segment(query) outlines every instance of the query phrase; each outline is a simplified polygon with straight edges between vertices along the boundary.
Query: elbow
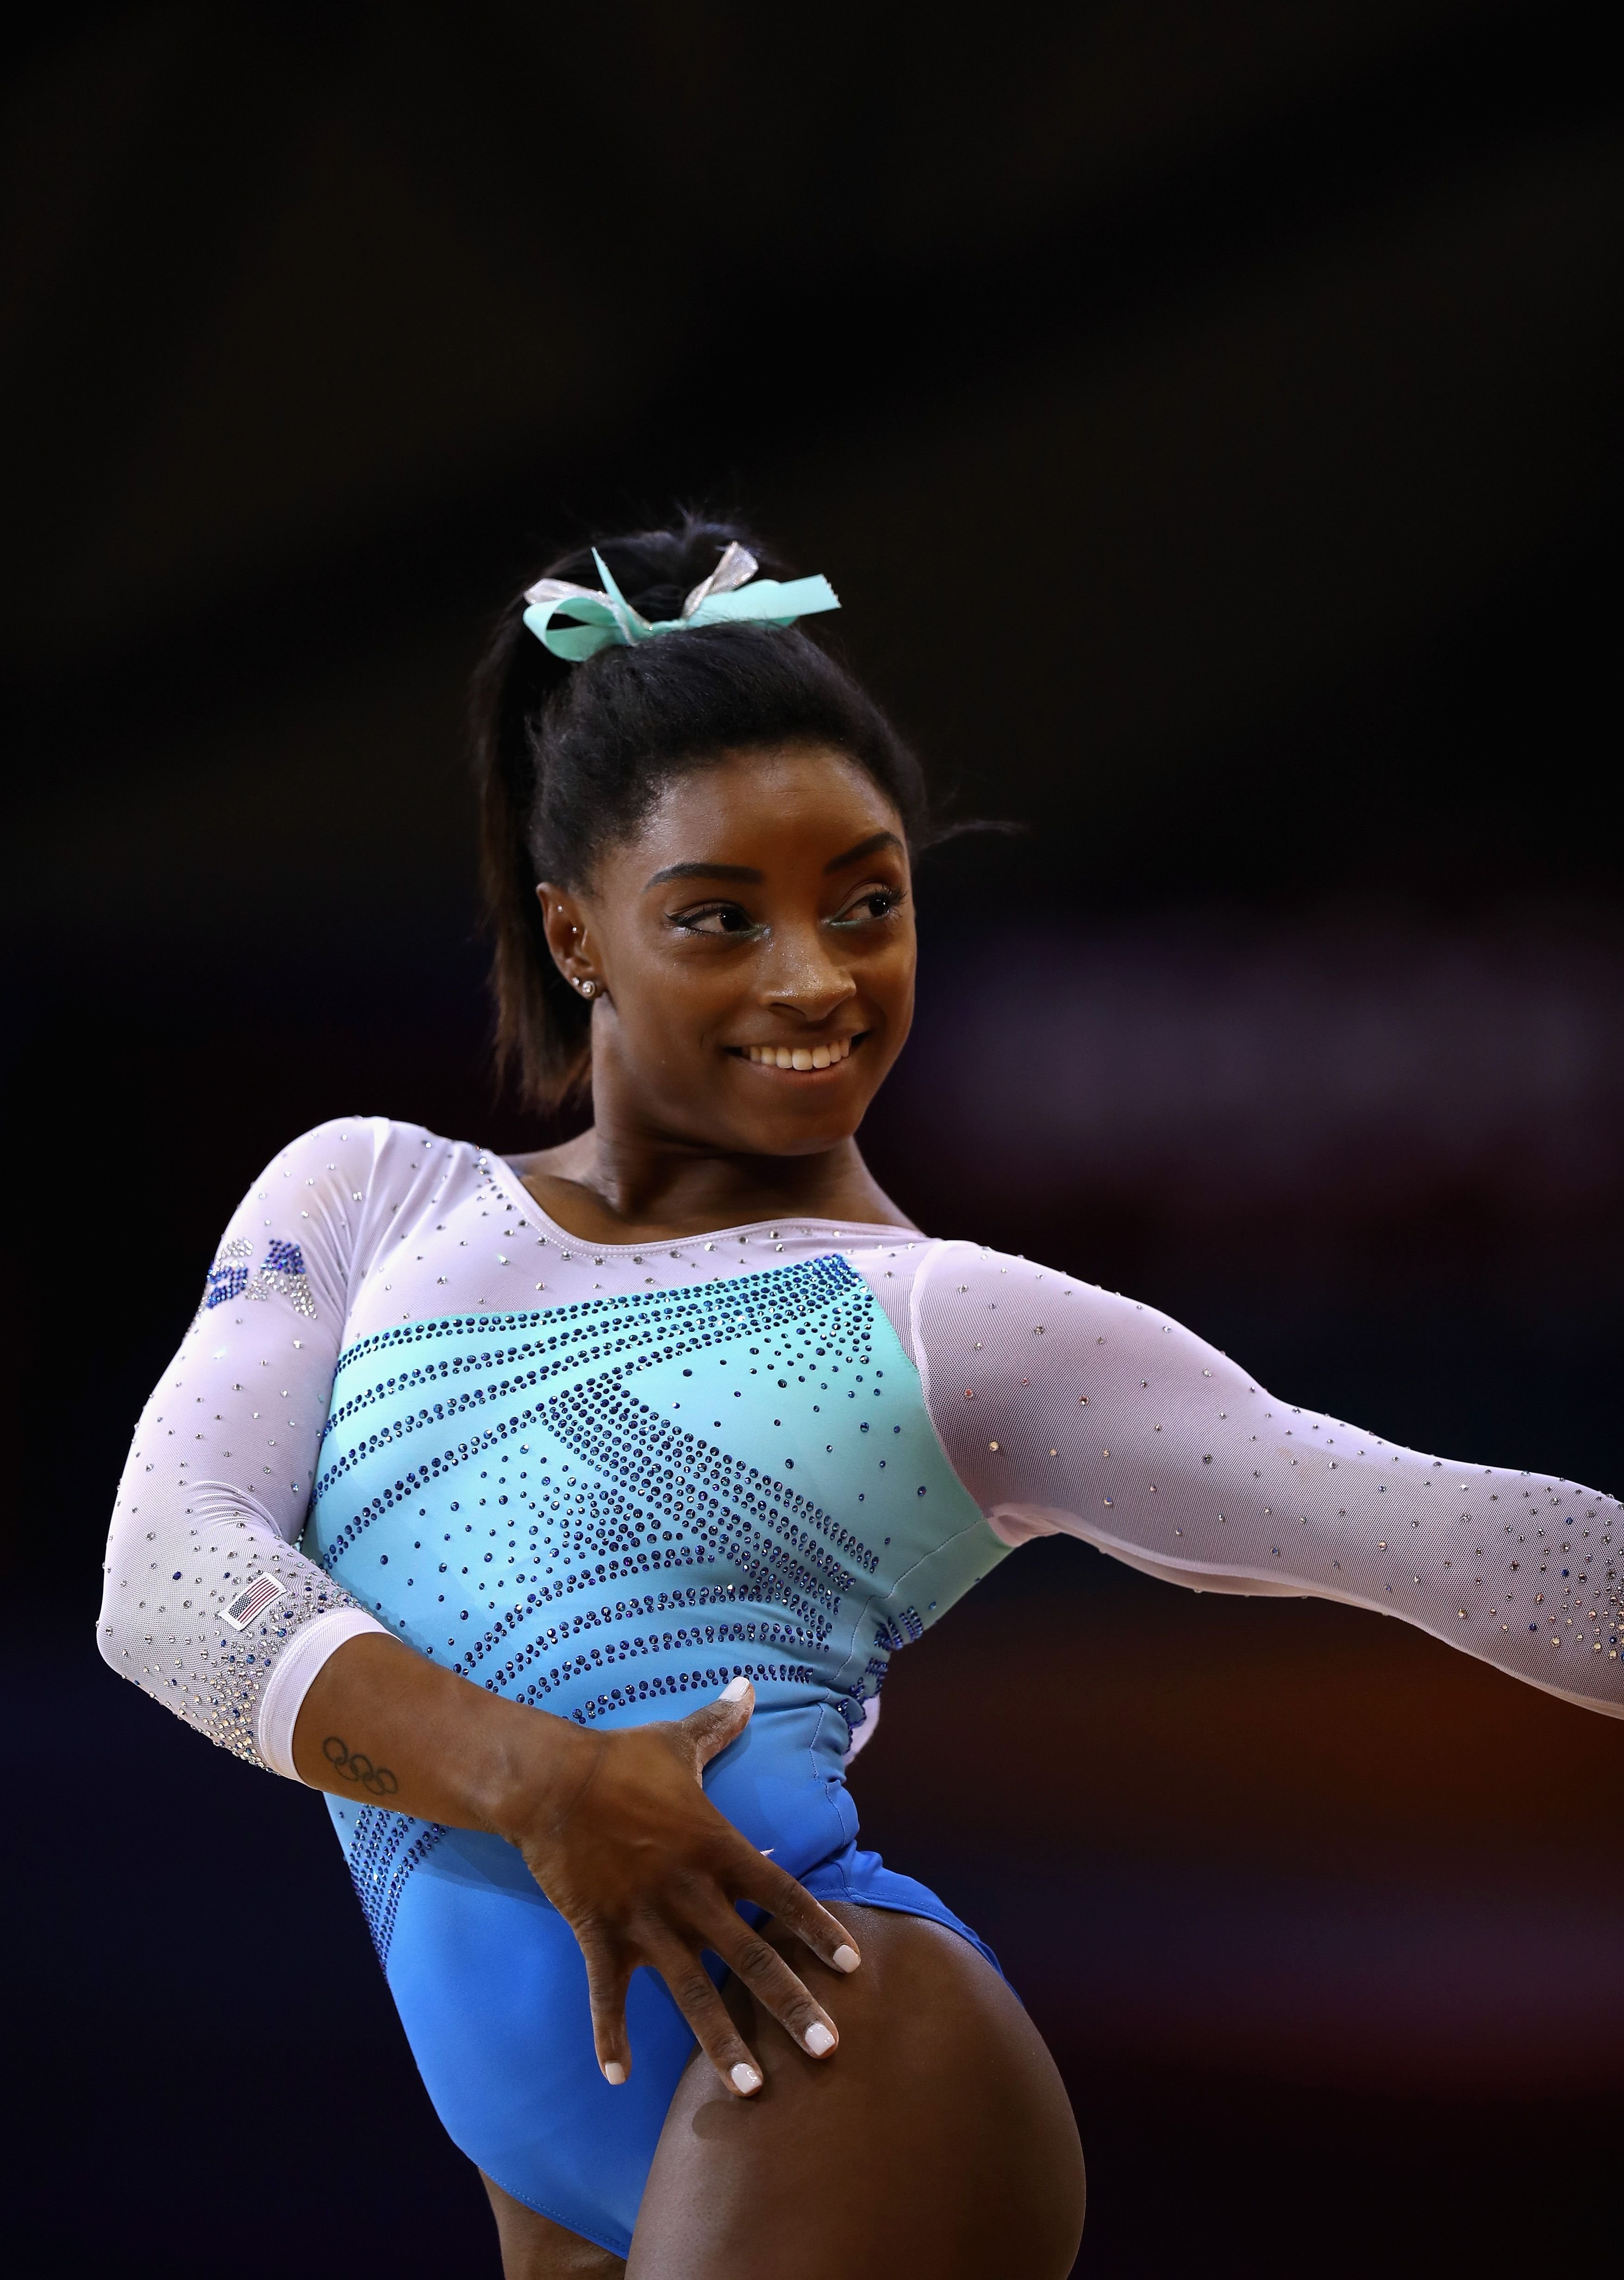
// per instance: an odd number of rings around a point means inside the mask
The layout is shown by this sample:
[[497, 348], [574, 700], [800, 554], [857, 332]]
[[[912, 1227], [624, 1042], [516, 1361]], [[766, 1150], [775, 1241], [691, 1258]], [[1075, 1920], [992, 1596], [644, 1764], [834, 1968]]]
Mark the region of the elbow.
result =
[[103, 1595], [96, 1621], [96, 1642], [98, 1653], [109, 1668], [125, 1677], [131, 1675], [130, 1642], [120, 1617], [121, 1586], [113, 1567], [114, 1544], [110, 1542], [108, 1558], [104, 1569]]
[[97, 1617], [96, 1629], [96, 1645], [101, 1659], [113, 1671], [123, 1676], [130, 1675], [130, 1663], [127, 1648], [121, 1638], [119, 1626], [112, 1620], [111, 1612], [104, 1603]]

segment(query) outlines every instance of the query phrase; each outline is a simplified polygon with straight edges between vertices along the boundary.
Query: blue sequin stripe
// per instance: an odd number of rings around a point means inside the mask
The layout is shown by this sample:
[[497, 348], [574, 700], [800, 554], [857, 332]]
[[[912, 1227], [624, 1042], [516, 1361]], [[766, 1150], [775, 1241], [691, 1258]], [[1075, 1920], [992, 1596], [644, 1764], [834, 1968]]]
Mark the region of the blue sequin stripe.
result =
[[[826, 1648], [844, 1598], [862, 1586], [788, 1511], [835, 1539], [870, 1575], [878, 1569], [878, 1554], [803, 1495], [660, 1415], [613, 1383], [602, 1380], [558, 1394], [545, 1409], [552, 1436], [595, 1473], [594, 1529], [598, 1532], [620, 1519], [663, 1518], [684, 1531], [696, 1526], [706, 1534], [708, 1557], [722, 1556], [739, 1572], [739, 1580], [708, 1587], [710, 1596], [780, 1605], [814, 1618], [812, 1630], [749, 1618], [629, 1636], [565, 1658], [526, 1682], [526, 1674], [574, 1636], [641, 1622], [670, 1606], [670, 1593], [620, 1600], [566, 1618], [514, 1649], [509, 1640], [531, 1623], [541, 1603], [591, 1590], [591, 1574], [539, 1587], [472, 1645], [452, 1667], [470, 1677], [493, 1655], [507, 1654], [481, 1677], [487, 1688], [536, 1705], [558, 1689], [622, 1662], [719, 1645], [766, 1645], [786, 1655]], [[584, 1715], [689, 1690], [690, 1680], [674, 1673], [615, 1688], [584, 1706]], [[827, 1670], [788, 1663], [723, 1666], [718, 1683], [742, 1673], [756, 1682], [829, 1683]], [[839, 1706], [849, 1725], [861, 1721], [861, 1700], [882, 1682], [887, 1663], [873, 1656]], [[790, 1539], [787, 1547], [706, 1490], [716, 1481]], [[687, 1537], [664, 1553], [673, 1566], [691, 1566], [695, 1545]], [[610, 1484], [615, 1476], [635, 1482], [635, 1494], [618, 1494]], [[882, 1621], [874, 1643], [882, 1651], [892, 1643]], [[924, 1628], [910, 1609], [909, 1637]], [[648, 1451], [678, 1463], [650, 1461]]]
[[356, 1543], [372, 1523], [390, 1510], [398, 1500], [422, 1493], [428, 1483], [480, 1454], [496, 1447], [520, 1431], [535, 1428], [538, 1413], [528, 1409], [482, 1434], [472, 1442], [464, 1442], [432, 1457], [419, 1471], [407, 1472], [403, 1479], [378, 1494], [346, 1523], [318, 1557], [330, 1573], [336, 1560]]
[[[375, 1521], [402, 1499], [424, 1493], [429, 1483], [496, 1447], [517, 1433], [547, 1428], [568, 1445], [576, 1445], [564, 1421], [572, 1413], [615, 1398], [612, 1382], [625, 1371], [650, 1367], [701, 1346], [735, 1343], [744, 1336], [766, 1336], [764, 1321], [779, 1329], [803, 1325], [822, 1313], [833, 1314], [833, 1328], [843, 1329], [863, 1344], [867, 1324], [862, 1307], [831, 1308], [831, 1298], [853, 1298], [873, 1306], [866, 1287], [843, 1259], [834, 1255], [749, 1278], [752, 1283], [779, 1282], [785, 1286], [784, 1304], [732, 1310], [735, 1324], [728, 1338], [710, 1331], [689, 1340], [655, 1344], [635, 1360], [615, 1364], [591, 1387], [579, 1386], [545, 1404], [527, 1406], [480, 1434], [436, 1452], [377, 1494], [335, 1532], [319, 1556], [329, 1571]], [[749, 1474], [756, 1496], [744, 1498], [770, 1518], [760, 1500], [764, 1493], [784, 1512], [809, 1521], [873, 1575], [877, 1569], [877, 1556], [811, 1501], [769, 1477], [718, 1454], [716, 1461]], [[389, 1444], [386, 1433], [349, 1449], [318, 1481], [312, 1505], [317, 1507], [343, 1475]], [[674, 1294], [656, 1292], [589, 1303], [559, 1312], [591, 1312], [600, 1322], [605, 1309], [645, 1308]], [[443, 1322], [405, 1326], [402, 1329], [445, 1336], [473, 1325], [451, 1317]], [[633, 1400], [623, 1414], [652, 1418], [662, 1446], [675, 1446], [664, 1421]], [[615, 1339], [572, 1358], [576, 1364], [605, 1358], [632, 1341]], [[358, 1343], [340, 1359], [339, 1367], [365, 1350], [377, 1351], [397, 1333], [389, 1332]], [[464, 1366], [496, 1365], [508, 1357], [500, 1349], [463, 1358]], [[709, 1318], [682, 1292], [681, 1313], [699, 1323]], [[501, 1390], [475, 1389], [466, 1399], [481, 1404], [501, 1398]], [[731, 1299], [735, 1285], [704, 1285], [700, 1289]], [[680, 1444], [685, 1454], [706, 1445], [685, 1434]], [[489, 1318], [474, 1318], [488, 1333]], [[850, 1322], [839, 1321], [843, 1310], [851, 1313]], [[866, 1363], [867, 1352], [852, 1357]]]
[[[476, 1333], [484, 1342], [495, 1329], [520, 1330], [548, 1324], [549, 1336], [512, 1344], [460, 1352], [380, 1381], [332, 1407], [321, 1439], [378, 1401], [406, 1393], [418, 1385], [501, 1367], [516, 1373], [493, 1386], [483, 1381], [455, 1400], [403, 1413], [346, 1452], [318, 1482], [317, 1496], [363, 1459], [395, 1441], [473, 1406], [512, 1397], [565, 1371], [632, 1352], [636, 1358], [620, 1365], [615, 1374], [677, 1358], [681, 1353], [791, 1327], [820, 1311], [835, 1295], [866, 1294], [866, 1286], [838, 1254], [801, 1263], [787, 1276], [783, 1269], [767, 1270], [730, 1284], [697, 1286], [727, 1303], [708, 1307], [689, 1291], [634, 1293], [520, 1315], [456, 1317], [396, 1328], [357, 1342], [338, 1358], [334, 1386], [348, 1369], [404, 1338], [438, 1340]], [[633, 1328], [605, 1340], [604, 1323], [622, 1325], [629, 1314]]]
[[[727, 1661], [714, 1667], [662, 1674], [613, 1687], [571, 1709], [567, 1714], [573, 1722], [584, 1725], [603, 1715], [633, 1705], [690, 1692], [712, 1695], [735, 1677], [743, 1676], [758, 1686], [793, 1680], [811, 1684], [821, 1684], [821, 1675], [810, 1669], [776, 1664], [769, 1666], [748, 1662]], [[582, 1675], [576, 1670], [561, 1675], [560, 1683]]]
[[[566, 1360], [490, 1384], [479, 1384], [449, 1403], [440, 1402], [410, 1415], [396, 1418], [366, 1438], [350, 1445], [318, 1479], [315, 1495], [323, 1496], [359, 1464], [397, 1442], [405, 1442], [413, 1433], [450, 1421], [466, 1410], [504, 1403], [541, 1383], [547, 1376], [573, 1367], [573, 1362]], [[331, 1420], [321, 1438], [333, 1429]]]
[[[451, 1336], [514, 1336], [546, 1330], [535, 1342], [463, 1356], [451, 1367], [485, 1368], [581, 1344], [646, 1313], [654, 1318], [652, 1327], [638, 1335], [627, 1330], [578, 1358], [594, 1361], [638, 1344], [670, 1338], [674, 1325], [691, 1323], [694, 1344], [703, 1345], [787, 1327], [838, 1294], [866, 1295], [866, 1286], [842, 1255], [831, 1253], [800, 1262], [788, 1274], [781, 1266], [735, 1279], [622, 1294], [517, 1313], [443, 1317], [393, 1326], [357, 1341], [338, 1356], [334, 1389], [346, 1371], [400, 1345], [414, 1345]], [[673, 1358], [681, 1344], [669, 1346], [664, 1358]], [[713, 1328], [720, 1321], [728, 1325], [725, 1336]], [[384, 1380], [381, 1390], [397, 1382]]]
[[[587, 1608], [536, 1634], [526, 1659], [580, 1632], [624, 1621], [640, 1621], [706, 1607], [726, 1607], [743, 1599], [758, 1606], [767, 1595], [733, 1580], [646, 1594]], [[529, 1624], [538, 1607], [546, 1602], [573, 1600], [604, 1579], [603, 1568], [565, 1578], [560, 1584], [539, 1586], [473, 1642], [453, 1667], [462, 1675], [471, 1675], [489, 1654], [504, 1652], [507, 1641]], [[803, 1623], [765, 1622], [747, 1634], [763, 1643], [806, 1652], [827, 1646], [834, 1627], [828, 1616], [779, 1600], [788, 1612], [803, 1614]], [[692, 1567], [692, 1546], [673, 1546], [670, 1565]]]
[[[603, 1660], [612, 1661], [636, 1655], [735, 1643], [769, 1647], [789, 1652], [810, 1652], [827, 1646], [830, 1626], [823, 1625], [820, 1637], [774, 1621], [740, 1617], [653, 1632], [649, 1637], [621, 1640], [603, 1651]], [[569, 1641], [605, 1629], [647, 1621], [663, 1612], [651, 1593], [644, 1602], [620, 1602], [613, 1607], [590, 1608], [537, 1634], [487, 1676], [485, 1682], [489, 1691], [499, 1691], [530, 1667]], [[450, 1667], [458, 1675], [470, 1676], [491, 1654], [500, 1654], [516, 1623], [489, 1633]], [[584, 1672], [591, 1658], [578, 1655], [571, 1667]]]
[[[810, 1567], [821, 1570], [820, 1581], [808, 1577], [804, 1586], [821, 1597], [831, 1591], [837, 1597], [854, 1587], [855, 1579], [796, 1524], [802, 1521], [839, 1549], [847, 1560], [873, 1577], [879, 1570], [878, 1552], [809, 1498], [687, 1429], [674, 1427], [662, 1415], [606, 1380], [572, 1388], [547, 1405], [547, 1423], [556, 1438], [601, 1475], [635, 1482], [650, 1506], [663, 1504], [676, 1517], [690, 1520], [720, 1517], [724, 1507], [705, 1486], [722, 1489], [732, 1504], [744, 1506], [761, 1521], [783, 1528]], [[735, 1512], [734, 1523], [753, 1535], [750, 1522]], [[662, 1464], [650, 1461], [650, 1446], [655, 1455], [677, 1460]], [[636, 1448], [635, 1461], [628, 1460], [627, 1447]]]
[[[740, 1571], [740, 1582], [712, 1587], [719, 1596], [737, 1594], [811, 1618], [812, 1629], [733, 1630], [727, 1636], [802, 1649], [827, 1645], [833, 1615], [858, 1583], [803, 1528], [783, 1520], [783, 1506], [837, 1542], [872, 1575], [878, 1555], [804, 1497], [689, 1433], [677, 1431], [642, 1403], [620, 1396], [609, 1402], [583, 1391], [549, 1403], [545, 1419], [556, 1438], [604, 1474], [636, 1479], [641, 1502], [604, 1484], [596, 1490], [598, 1529], [620, 1518], [640, 1521], [656, 1507], [679, 1524], [710, 1524], [712, 1545]], [[604, 1567], [537, 1587], [469, 1648], [453, 1668], [468, 1675], [544, 1602], [566, 1599], [606, 1580]], [[688, 1469], [632, 1464], [616, 1434], [641, 1427], [662, 1451], [680, 1451]], [[633, 1554], [635, 1562], [613, 1563], [617, 1573], [645, 1575], [651, 1567], [690, 1568], [694, 1547], [687, 1541]], [[763, 1520], [776, 1521], [797, 1554], [704, 1490], [705, 1475], [720, 1481]], [[583, 1624], [635, 1619], [655, 1611], [651, 1598], [576, 1619]], [[575, 1432], [566, 1435], [558, 1413], [574, 1409]], [[323, 1558], [329, 1564], [338, 1543], [355, 1540], [347, 1529]], [[526, 1666], [539, 1650], [534, 1646], [523, 1657]]]
[[[679, 1444], [697, 1467], [703, 1458], [709, 1478], [735, 1490], [737, 1499], [778, 1526], [801, 1556], [792, 1562], [740, 1512], [729, 1509], [668, 1467], [654, 1474], [655, 1486], [640, 1490], [653, 1507], [661, 1479], [674, 1483], [678, 1495], [696, 1495], [702, 1510], [685, 1505], [680, 1517], [725, 1523], [735, 1532], [725, 1547], [746, 1575], [768, 1585], [768, 1595], [780, 1604], [794, 1605], [783, 1593], [793, 1587], [832, 1608], [857, 1582], [806, 1529], [839, 1540], [856, 1565], [875, 1573], [878, 1556], [804, 1495], [686, 1433]], [[579, 1408], [593, 1398], [586, 1389], [570, 1389], [543, 1406], [526, 1408], [470, 1442], [458, 1443], [381, 1491], [340, 1528], [318, 1556], [329, 1573], [373, 1524], [401, 1500], [422, 1493], [427, 1484], [523, 1431], [549, 1430], [559, 1443], [625, 1480], [643, 1477], [641, 1468], [635, 1475], [609, 1437], [596, 1438], [578, 1418]], [[627, 1424], [649, 1421], [663, 1448], [673, 1445], [664, 1420], [643, 1403], [626, 1401], [617, 1406], [617, 1421]], [[645, 1510], [626, 1495], [609, 1492], [608, 1509], [641, 1521]]]
[[[358, 1811], [354, 1837], [346, 1850], [347, 1864], [381, 1966], [386, 1968], [401, 1895], [412, 1872], [448, 1833], [444, 1825], [421, 1822], [385, 1810], [368, 1806]], [[414, 1827], [420, 1833], [408, 1844], [407, 1839]]]
[[[695, 1548], [686, 1541], [628, 1553], [625, 1559], [604, 1558], [571, 1571], [555, 1582], [539, 1582], [485, 1636], [494, 1645], [546, 1604], [566, 1602], [583, 1591], [592, 1592], [613, 1583], [642, 1584], [661, 1571], [692, 1571]], [[761, 1596], [749, 1587], [761, 1580], [752, 1575], [743, 1582], [729, 1579], [661, 1591], [658, 1596], [658, 1610], [719, 1605]], [[814, 1603], [785, 1592], [771, 1602], [804, 1619], [807, 1638], [826, 1638], [831, 1627]], [[635, 1600], [617, 1604], [635, 1608], [644, 1603]], [[613, 1510], [619, 1502], [607, 1498], [603, 1501]]]
[[[749, 1597], [798, 1613], [837, 1614], [846, 1595], [860, 1589], [858, 1581], [808, 1530], [835, 1537], [851, 1552], [852, 1565], [874, 1574], [878, 1556], [805, 1497], [693, 1434], [673, 1430], [659, 1414], [634, 1399], [596, 1399], [586, 1389], [548, 1405], [547, 1424], [556, 1438], [598, 1473], [596, 1529], [612, 1521], [666, 1520], [678, 1529], [696, 1526], [709, 1532], [710, 1557], [721, 1556], [738, 1571], [740, 1587]], [[657, 1454], [680, 1453], [683, 1468], [651, 1461], [642, 1453], [651, 1443]], [[683, 1565], [692, 1565], [694, 1545], [686, 1540], [672, 1547]], [[712, 1483], [730, 1492], [726, 1502], [708, 1491]]]

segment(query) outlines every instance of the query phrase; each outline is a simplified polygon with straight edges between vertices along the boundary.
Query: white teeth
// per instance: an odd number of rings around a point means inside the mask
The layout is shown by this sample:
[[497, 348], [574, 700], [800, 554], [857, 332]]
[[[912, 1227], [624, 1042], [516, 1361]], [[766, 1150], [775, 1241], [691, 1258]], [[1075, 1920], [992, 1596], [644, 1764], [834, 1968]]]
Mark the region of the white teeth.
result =
[[829, 1067], [849, 1058], [853, 1040], [850, 1036], [812, 1047], [793, 1049], [782, 1046], [752, 1045], [746, 1049], [750, 1060], [758, 1065], [789, 1070], [807, 1071]]

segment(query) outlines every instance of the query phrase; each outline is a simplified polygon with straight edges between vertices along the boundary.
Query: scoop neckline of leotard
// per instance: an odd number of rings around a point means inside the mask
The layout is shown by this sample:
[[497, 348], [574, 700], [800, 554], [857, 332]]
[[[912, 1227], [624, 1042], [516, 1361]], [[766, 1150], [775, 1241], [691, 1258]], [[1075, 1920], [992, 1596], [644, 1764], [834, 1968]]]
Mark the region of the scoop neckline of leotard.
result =
[[642, 1255], [658, 1251], [678, 1252], [697, 1244], [714, 1244], [728, 1236], [746, 1237], [762, 1232], [775, 1240], [787, 1230], [791, 1233], [824, 1231], [891, 1238], [900, 1245], [917, 1247], [931, 1240], [916, 1229], [908, 1230], [894, 1223], [833, 1220], [809, 1214], [784, 1215], [775, 1223], [768, 1218], [696, 1231], [684, 1238], [654, 1237], [634, 1243], [599, 1241], [576, 1234], [552, 1220], [506, 1159], [488, 1149], [481, 1152], [484, 1168], [496, 1184], [515, 1198], [528, 1218], [563, 1250], [567, 1246], [595, 1259], [612, 1254]]

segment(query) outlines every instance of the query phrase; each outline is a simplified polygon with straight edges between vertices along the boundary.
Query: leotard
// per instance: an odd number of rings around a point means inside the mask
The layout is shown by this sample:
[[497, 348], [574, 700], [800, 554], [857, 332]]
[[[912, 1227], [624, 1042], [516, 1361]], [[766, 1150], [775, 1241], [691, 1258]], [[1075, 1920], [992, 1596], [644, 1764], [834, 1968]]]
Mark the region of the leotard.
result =
[[[736, 1826], [820, 1897], [921, 1914], [976, 1940], [939, 1898], [860, 1849], [843, 1768], [872, 1729], [890, 1660], [1021, 1541], [1064, 1531], [1154, 1575], [1198, 1589], [1331, 1598], [1393, 1614], [1573, 1702], [1624, 1716], [1617, 1501], [1555, 1478], [1435, 1460], [1270, 1397], [1230, 1360], [1158, 1312], [1017, 1258], [886, 1228], [789, 1218], [658, 1244], [589, 1244], [551, 1222], [503, 1160], [408, 1125], [363, 1118], [319, 1126], [275, 1158], [231, 1220], [193, 1322], [139, 1422], [113, 1515], [97, 1643], [106, 1660], [221, 1745], [287, 1776], [303, 1695], [329, 1653], [357, 1632], [381, 1629], [496, 1693], [606, 1728], [684, 1712], [747, 1673], [758, 1701], [747, 1733], [708, 1769], [706, 1791]], [[515, 2197], [622, 2256], [690, 2033], [658, 1981], [640, 1971], [630, 1991], [631, 2081], [612, 2091], [596, 2069], [582, 1967], [573, 1936], [505, 1843], [394, 1814], [384, 1798], [327, 1801], [414, 2055], [451, 2138]]]

